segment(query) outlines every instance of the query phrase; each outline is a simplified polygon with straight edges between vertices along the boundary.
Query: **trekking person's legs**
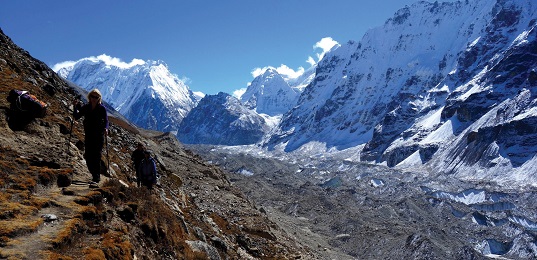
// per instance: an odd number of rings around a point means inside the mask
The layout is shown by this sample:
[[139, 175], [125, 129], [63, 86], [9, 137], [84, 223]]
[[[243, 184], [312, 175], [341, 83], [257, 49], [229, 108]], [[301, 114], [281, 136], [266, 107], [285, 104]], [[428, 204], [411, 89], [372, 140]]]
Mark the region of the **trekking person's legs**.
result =
[[69, 138], [66, 145], [67, 147], [66, 157], [67, 156], [69, 156], [70, 148], [70, 143], [72, 135], [72, 133], [74, 122], [74, 118], [69, 118], [71, 122], [70, 124], [69, 137]]
[[85, 156], [85, 158], [88, 169], [92, 176], [92, 181], [97, 183], [100, 182], [100, 166], [101, 168], [100, 161], [100, 152], [98, 151], [93, 147], [86, 147]]
[[140, 167], [137, 167], [136, 170], [136, 179], [138, 187], [141, 187], [141, 177], [140, 170], [138, 168]]
[[91, 138], [86, 140], [85, 147], [85, 157], [87, 166], [92, 176], [92, 181], [96, 182], [100, 182], [101, 164], [101, 154], [103, 146], [103, 142], [102, 138]]
[[107, 165], [107, 169], [106, 173], [109, 174], [110, 174], [110, 164], [109, 153], [108, 140], [108, 136], [106, 135], [105, 134], [104, 138], [106, 146], [106, 153]]
[[148, 190], [152, 190], [153, 186], [153, 182], [149, 180], [143, 180], [142, 183], [143, 186], [147, 187]]

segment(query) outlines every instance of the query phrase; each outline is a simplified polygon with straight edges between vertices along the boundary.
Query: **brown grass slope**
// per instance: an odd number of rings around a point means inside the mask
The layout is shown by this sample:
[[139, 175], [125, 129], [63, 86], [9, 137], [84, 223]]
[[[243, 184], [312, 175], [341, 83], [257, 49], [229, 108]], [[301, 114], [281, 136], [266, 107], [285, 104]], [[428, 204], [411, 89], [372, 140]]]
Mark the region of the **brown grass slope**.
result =
[[[83, 138], [81, 123], [76, 122], [70, 139], [70, 102], [77, 93], [43, 63], [31, 57], [29, 53], [18, 47], [0, 29], [0, 259], [300, 259], [313, 259], [308, 249], [293, 241], [250, 202], [243, 195], [239, 190], [232, 186], [220, 170], [203, 162], [199, 157], [183, 149], [173, 134], [139, 130], [123, 120], [111, 117], [111, 126], [108, 142], [109, 173], [96, 189], [90, 189], [87, 182], [90, 178], [80, 149]], [[134, 186], [130, 155], [137, 141], [145, 142], [158, 158], [158, 169], [161, 176], [160, 184], [153, 192]], [[28, 90], [49, 105], [46, 117], [34, 120], [22, 125], [13, 125], [7, 122], [10, 116], [7, 94], [12, 89]]]

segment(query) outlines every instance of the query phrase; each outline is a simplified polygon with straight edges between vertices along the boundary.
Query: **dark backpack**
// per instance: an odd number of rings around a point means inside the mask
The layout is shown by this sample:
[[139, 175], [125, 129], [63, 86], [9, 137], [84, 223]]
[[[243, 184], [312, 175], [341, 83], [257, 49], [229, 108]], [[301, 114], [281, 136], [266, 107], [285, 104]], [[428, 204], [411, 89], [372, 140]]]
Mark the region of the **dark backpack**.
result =
[[28, 91], [16, 90], [14, 89], [9, 92], [8, 98], [7, 96], [7, 101], [11, 103], [11, 109], [27, 114], [35, 118], [40, 118], [45, 117], [48, 105], [42, 101], [38, 99], [33, 95], [31, 95]]
[[140, 173], [139, 173], [142, 180], [149, 181], [156, 181], [157, 178], [156, 173], [156, 164], [155, 160], [151, 157], [149, 158], [144, 158], [140, 163], [139, 167]]

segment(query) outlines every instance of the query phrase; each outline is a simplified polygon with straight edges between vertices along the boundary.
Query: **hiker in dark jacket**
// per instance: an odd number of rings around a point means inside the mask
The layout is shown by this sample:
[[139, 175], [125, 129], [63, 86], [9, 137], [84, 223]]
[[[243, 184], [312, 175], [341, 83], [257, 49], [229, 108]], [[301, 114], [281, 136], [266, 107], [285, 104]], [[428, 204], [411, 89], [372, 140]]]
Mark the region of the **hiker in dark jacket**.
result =
[[76, 100], [73, 102], [74, 108], [73, 115], [76, 121], [77, 120], [82, 117], [84, 117], [83, 123], [85, 136], [85, 151], [84, 156], [88, 169], [92, 175], [92, 184], [100, 183], [101, 163], [101, 154], [105, 139], [108, 133], [109, 123], [106, 108], [101, 104], [102, 96], [99, 90], [94, 89], [89, 92], [87, 97], [89, 102], [83, 105]]
[[147, 150], [145, 151], [144, 152], [144, 158], [141, 162], [139, 167], [140, 177], [139, 182], [146, 187], [151, 190], [153, 186], [153, 185], [157, 183], [157, 173], [155, 160], [151, 157], [151, 152]]
[[141, 178], [139, 168], [141, 162], [145, 157], [144, 153], [145, 149], [144, 145], [140, 142], [137, 145], [137, 147], [133, 152], [131, 156], [131, 160], [133, 161], [133, 168], [135, 169], [136, 173], [136, 177], [138, 185], [139, 188], [141, 183], [140, 184]]

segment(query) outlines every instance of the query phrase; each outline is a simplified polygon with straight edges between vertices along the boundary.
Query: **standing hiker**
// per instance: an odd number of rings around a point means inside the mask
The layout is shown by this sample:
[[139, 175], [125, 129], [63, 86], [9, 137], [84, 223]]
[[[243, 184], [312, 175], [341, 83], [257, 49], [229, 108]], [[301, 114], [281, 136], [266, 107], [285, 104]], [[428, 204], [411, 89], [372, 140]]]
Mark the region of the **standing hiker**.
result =
[[101, 154], [105, 139], [108, 133], [109, 122], [106, 109], [102, 104], [102, 95], [98, 89], [94, 89], [89, 92], [87, 97], [89, 102], [83, 105], [77, 100], [73, 101], [74, 108], [73, 115], [76, 121], [77, 120], [82, 117], [84, 117], [83, 123], [85, 136], [85, 151], [84, 156], [88, 169], [92, 175], [92, 184], [96, 184], [100, 182], [101, 164]]
[[144, 143], [139, 142], [137, 145], [137, 147], [133, 152], [131, 156], [131, 160], [133, 161], [133, 166], [135, 170], [138, 187], [140, 187], [141, 182], [140, 169], [139, 171], [141, 161], [145, 158], [144, 154], [145, 148], [143, 144]]
[[141, 177], [139, 181], [150, 190], [152, 189], [153, 185], [157, 183], [157, 173], [155, 160], [151, 157], [151, 152], [145, 149], [144, 154], [144, 158], [141, 162], [139, 167], [140, 177]]

